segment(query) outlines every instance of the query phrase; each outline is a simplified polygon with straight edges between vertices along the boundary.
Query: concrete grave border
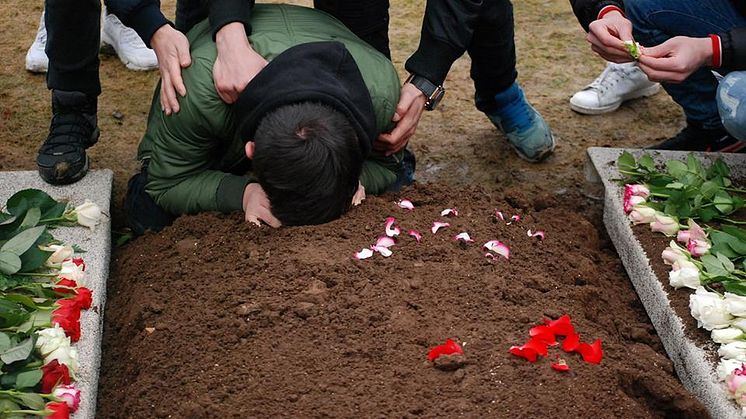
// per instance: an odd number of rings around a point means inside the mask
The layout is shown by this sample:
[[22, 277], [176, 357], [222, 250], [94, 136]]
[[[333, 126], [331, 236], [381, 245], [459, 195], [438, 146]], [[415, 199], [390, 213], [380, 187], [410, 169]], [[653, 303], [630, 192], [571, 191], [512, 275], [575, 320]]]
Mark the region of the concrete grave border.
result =
[[[626, 150], [638, 158], [647, 151], [658, 165], [670, 159], [686, 159], [688, 152], [593, 147], [586, 150], [589, 158], [585, 168], [587, 181], [604, 184], [605, 191], [603, 221], [632, 283], [666, 350], [682, 383], [703, 403], [714, 418], [741, 418], [740, 410], [734, 402], [728, 399], [724, 382], [719, 382], [715, 369], [717, 365], [708, 360], [707, 354], [716, 353], [718, 345], [713, 342], [702, 349], [684, 334], [684, 323], [672, 308], [666, 291], [658, 280], [640, 243], [635, 237], [623, 210], [623, 187], [616, 180], [621, 178], [615, 163], [621, 153]], [[695, 153], [697, 158], [707, 164], [720, 157], [729, 165], [733, 176], [743, 178], [746, 174], [746, 155], [709, 153]]]
[[59, 187], [46, 184], [37, 173], [32, 171], [0, 172], [0, 203], [5, 203], [10, 196], [23, 189], [34, 188], [44, 191], [56, 199], [68, 199], [77, 206], [87, 199], [99, 205], [106, 215], [93, 232], [86, 227], [63, 227], [55, 229], [52, 233], [55, 238], [69, 245], [77, 244], [87, 252], [82, 255], [86, 263], [85, 286], [93, 291], [93, 303], [91, 309], [83, 311], [81, 317], [81, 339], [74, 345], [79, 353], [80, 367], [76, 375], [76, 386], [81, 392], [81, 402], [78, 410], [72, 417], [76, 419], [93, 419], [96, 415], [96, 404], [101, 353], [101, 341], [103, 330], [103, 311], [106, 298], [106, 282], [108, 278], [111, 252], [111, 225], [109, 216], [113, 176], [111, 169], [90, 171], [86, 176], [75, 184]]

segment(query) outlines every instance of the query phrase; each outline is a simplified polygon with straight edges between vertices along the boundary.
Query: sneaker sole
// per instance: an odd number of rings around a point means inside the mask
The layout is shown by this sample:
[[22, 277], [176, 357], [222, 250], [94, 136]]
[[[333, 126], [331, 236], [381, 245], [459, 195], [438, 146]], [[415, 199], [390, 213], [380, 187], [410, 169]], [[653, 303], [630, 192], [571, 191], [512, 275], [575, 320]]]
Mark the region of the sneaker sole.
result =
[[655, 84], [655, 85], [633, 92], [623, 97], [618, 101], [604, 107], [591, 108], [582, 106], [574, 103], [570, 99], [570, 108], [577, 113], [588, 115], [596, 115], [608, 113], [617, 110], [625, 101], [655, 95], [660, 89], [660, 84]]
[[42, 167], [38, 167], [38, 172], [41, 178], [47, 183], [53, 185], [65, 185], [74, 183], [80, 180], [86, 175], [89, 170], [90, 166], [90, 159], [87, 155], [85, 161], [83, 168], [74, 175], [75, 176], [63, 178], [52, 177], [48, 177], [44, 175], [45, 171]]
[[552, 132], [550, 132], [551, 143], [550, 147], [540, 152], [537, 158], [531, 158], [526, 155], [522, 152], [509, 141], [508, 140], [508, 144], [520, 158], [530, 163], [539, 163], [543, 161], [550, 156], [553, 152], [556, 146], [556, 140]]
[[102, 47], [99, 51], [105, 53], [112, 55], [116, 55], [120, 60], [129, 70], [138, 71], [150, 71], [158, 68], [157, 64], [150, 66], [141, 66], [133, 63], [128, 60], [120, 55], [116, 48], [114, 47], [114, 43], [110, 36], [105, 32], [107, 31], [102, 31], [101, 36], [101, 41]]

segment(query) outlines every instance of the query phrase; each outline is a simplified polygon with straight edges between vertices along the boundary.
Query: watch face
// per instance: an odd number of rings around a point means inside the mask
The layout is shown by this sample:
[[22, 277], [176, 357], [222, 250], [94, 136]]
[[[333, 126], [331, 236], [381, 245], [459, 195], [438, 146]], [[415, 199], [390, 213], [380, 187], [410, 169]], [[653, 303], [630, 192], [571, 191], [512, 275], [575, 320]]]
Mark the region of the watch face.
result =
[[439, 86], [436, 89], [428, 99], [426, 105], [426, 109], [433, 110], [438, 104], [444, 96], [446, 90]]

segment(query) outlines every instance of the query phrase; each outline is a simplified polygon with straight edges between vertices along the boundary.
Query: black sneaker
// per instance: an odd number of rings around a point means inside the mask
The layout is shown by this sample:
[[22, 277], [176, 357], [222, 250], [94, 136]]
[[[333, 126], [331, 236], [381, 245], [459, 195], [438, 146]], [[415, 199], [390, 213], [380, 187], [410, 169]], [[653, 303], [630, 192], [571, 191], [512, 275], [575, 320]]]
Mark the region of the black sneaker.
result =
[[52, 110], [53, 114], [48, 137], [39, 149], [37, 160], [39, 174], [48, 183], [58, 185], [73, 183], [85, 176], [89, 167], [89, 161], [85, 150], [97, 142], [99, 135], [99, 130], [97, 126], [97, 98], [88, 96], [82, 92], [53, 90], [52, 95]]
[[731, 136], [728, 132], [723, 129], [705, 129], [692, 124], [687, 124], [687, 126], [675, 136], [653, 146], [646, 147], [647, 149], [668, 150], [693, 151], [714, 152], [726, 152], [737, 153], [746, 151], [746, 144]]

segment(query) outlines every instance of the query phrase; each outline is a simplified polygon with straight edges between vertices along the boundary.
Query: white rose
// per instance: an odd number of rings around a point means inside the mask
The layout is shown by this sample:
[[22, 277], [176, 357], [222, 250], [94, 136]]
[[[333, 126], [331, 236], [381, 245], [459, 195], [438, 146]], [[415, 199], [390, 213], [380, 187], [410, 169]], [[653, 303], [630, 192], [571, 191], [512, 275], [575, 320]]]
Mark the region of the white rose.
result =
[[720, 381], [725, 381], [726, 377], [730, 374], [736, 369], [741, 367], [743, 363], [740, 361], [733, 359], [721, 359], [716, 369], [717, 375]]
[[674, 263], [674, 269], [669, 272], [669, 280], [671, 286], [678, 289], [684, 287], [695, 289], [701, 285], [700, 280], [700, 275], [699, 270], [695, 264], [686, 260], [679, 260]]
[[711, 335], [712, 340], [720, 344], [725, 344], [741, 340], [739, 338], [743, 337], [744, 333], [741, 329], [730, 327], [729, 328], [712, 330]]
[[721, 345], [718, 351], [719, 356], [725, 359], [735, 360], [742, 361], [746, 361], [746, 342], [742, 341], [738, 341], [730, 343], [723, 345]]
[[728, 311], [724, 299], [718, 293], [710, 292], [699, 286], [694, 294], [690, 295], [690, 303], [689, 305], [692, 316], [698, 321], [698, 327], [702, 327], [709, 331], [722, 328], [728, 327], [733, 318]]
[[37, 331], [38, 337], [35, 346], [43, 357], [45, 357], [59, 348], [65, 346], [70, 346], [70, 338], [66, 335], [64, 330], [55, 324], [55, 327], [45, 329]]
[[746, 316], [746, 297], [731, 293], [725, 291], [725, 302], [727, 306], [729, 312], [734, 316], [738, 317], [742, 317]]
[[656, 211], [652, 208], [642, 205], [634, 206], [628, 216], [628, 218], [634, 225], [650, 223], [655, 221], [655, 215]]
[[684, 249], [678, 246], [675, 241], [671, 240], [669, 246], [662, 252], [662, 256], [664, 263], [668, 265], [672, 265], [678, 261], [689, 261], [688, 254], [684, 250]]
[[75, 212], [77, 215], [77, 221], [80, 225], [91, 228], [93, 230], [95, 226], [99, 223], [102, 216], [102, 212], [98, 205], [90, 201], [86, 200], [83, 204], [80, 205], [75, 208]]
[[737, 317], [731, 324], [732, 327], [735, 327], [741, 329], [741, 330], [746, 331], [746, 318], [741, 317]]
[[64, 261], [64, 260], [72, 257], [74, 253], [74, 249], [70, 246], [56, 245], [52, 245], [48, 246], [40, 246], [40, 249], [44, 251], [49, 251], [54, 252], [49, 257], [46, 262], [47, 266], [54, 266], [58, 265]]
[[65, 364], [73, 375], [76, 372], [79, 366], [78, 353], [76, 349], [68, 345], [66, 346], [61, 346], [56, 349], [44, 357], [44, 363], [47, 364], [52, 361], [56, 359], [60, 364]]
[[74, 263], [71, 259], [66, 259], [68, 260], [63, 261], [58, 275], [61, 278], [66, 278], [74, 281], [80, 286], [84, 286], [83, 281], [85, 274], [81, 267]]

